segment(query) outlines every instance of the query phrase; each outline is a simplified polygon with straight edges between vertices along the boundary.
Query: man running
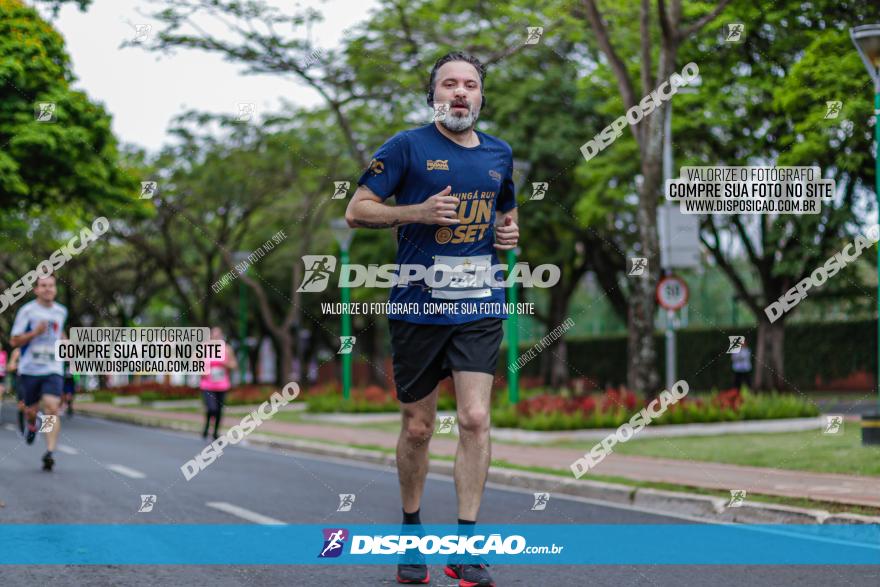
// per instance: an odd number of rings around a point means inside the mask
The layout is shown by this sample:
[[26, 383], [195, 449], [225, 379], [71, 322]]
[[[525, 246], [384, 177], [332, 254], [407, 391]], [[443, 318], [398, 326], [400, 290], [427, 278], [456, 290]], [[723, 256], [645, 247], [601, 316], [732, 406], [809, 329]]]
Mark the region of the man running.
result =
[[[359, 186], [347, 209], [346, 220], [351, 227], [398, 229], [397, 263], [441, 268], [438, 279], [451, 267], [448, 284], [421, 280], [391, 288], [389, 320], [395, 381], [402, 414], [402, 426], [396, 453], [404, 524], [420, 525], [420, 503], [428, 468], [428, 447], [434, 428], [439, 382], [451, 374], [456, 392], [459, 439], [454, 471], [460, 534], [473, 534], [490, 461], [490, 398], [503, 332], [505, 291], [478, 277], [498, 261], [495, 251], [515, 248], [519, 236], [512, 170], [512, 149], [506, 142], [473, 129], [483, 105], [484, 70], [478, 59], [455, 51], [436, 61], [428, 82], [427, 101], [436, 111], [434, 123], [396, 134], [380, 148], [358, 182]], [[485, 565], [450, 560], [444, 572], [465, 587], [495, 585]], [[398, 564], [397, 581], [403, 583], [426, 583], [431, 580], [426, 564]], [[451, 304], [454, 311], [439, 313], [425, 312], [402, 314], [393, 306], [399, 303], [428, 308]], [[384, 201], [394, 194], [395, 207]]]
[[63, 385], [63, 361], [55, 361], [55, 342], [64, 336], [63, 331], [67, 316], [67, 310], [63, 305], [54, 302], [56, 295], [56, 281], [53, 275], [38, 278], [34, 287], [35, 299], [22, 306], [16, 315], [13, 325], [11, 343], [13, 347], [22, 347], [18, 368], [18, 383], [21, 387], [27, 422], [26, 443], [33, 444], [37, 430], [36, 416], [42, 398], [44, 419], [40, 424], [42, 431], [46, 432], [47, 450], [43, 457], [43, 469], [50, 472], [54, 464], [53, 455], [60, 429], [60, 419], [58, 415]]

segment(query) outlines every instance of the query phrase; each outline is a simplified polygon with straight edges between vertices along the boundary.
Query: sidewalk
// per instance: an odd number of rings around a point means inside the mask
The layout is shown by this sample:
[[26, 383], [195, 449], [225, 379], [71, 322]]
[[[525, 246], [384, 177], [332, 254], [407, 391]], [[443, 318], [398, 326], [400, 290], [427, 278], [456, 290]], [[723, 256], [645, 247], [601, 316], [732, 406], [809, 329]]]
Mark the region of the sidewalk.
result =
[[[596, 474], [651, 482], [666, 483], [726, 491], [737, 489], [751, 493], [866, 506], [880, 509], [880, 479], [873, 477], [809, 472], [671, 459], [612, 454], [593, 470]], [[392, 450], [396, 447], [397, 435], [390, 432], [345, 426], [265, 421], [260, 425], [260, 431], [314, 440], [353, 445], [373, 445]], [[585, 444], [584, 451], [540, 446], [510, 445], [495, 441], [492, 447], [492, 458], [520, 466], [547, 468], [569, 472], [571, 464], [593, 445]], [[149, 410], [93, 403], [77, 408], [84, 413], [124, 416], [140, 419], [172, 421], [200, 426], [203, 421], [201, 414]], [[435, 434], [430, 445], [432, 455], [451, 457], [455, 455], [457, 440], [456, 436]], [[224, 417], [224, 429], [240, 422], [240, 417]]]

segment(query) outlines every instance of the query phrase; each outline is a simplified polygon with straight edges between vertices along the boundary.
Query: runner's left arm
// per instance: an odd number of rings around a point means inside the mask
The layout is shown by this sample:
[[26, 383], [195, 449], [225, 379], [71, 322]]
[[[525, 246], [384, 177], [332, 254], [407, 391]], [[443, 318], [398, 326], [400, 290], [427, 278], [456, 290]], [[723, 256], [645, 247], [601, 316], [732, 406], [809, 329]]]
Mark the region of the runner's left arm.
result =
[[519, 237], [518, 216], [518, 208], [514, 208], [506, 212], [496, 212], [495, 238], [496, 242], [494, 247], [499, 250], [512, 250], [517, 246]]
[[494, 247], [498, 250], [514, 250], [518, 243], [519, 233], [515, 183], [513, 177], [513, 157], [511, 149], [508, 154], [507, 170], [502, 181], [497, 199], [497, 205], [495, 217], [495, 242]]

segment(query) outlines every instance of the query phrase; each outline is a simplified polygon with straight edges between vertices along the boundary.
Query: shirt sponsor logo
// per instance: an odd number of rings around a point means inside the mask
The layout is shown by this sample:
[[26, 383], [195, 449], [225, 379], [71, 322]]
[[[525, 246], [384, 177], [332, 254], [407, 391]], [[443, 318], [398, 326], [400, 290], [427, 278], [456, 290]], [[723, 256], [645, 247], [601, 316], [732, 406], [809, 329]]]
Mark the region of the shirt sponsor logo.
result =
[[498, 181], [500, 182], [502, 178], [501, 174], [494, 170], [489, 170], [489, 175], [493, 180]]
[[451, 195], [459, 198], [460, 202], [457, 210], [459, 225], [452, 227], [440, 227], [435, 232], [435, 241], [441, 245], [479, 242], [493, 233], [489, 230], [493, 207], [493, 202], [496, 196], [496, 191], [473, 191], [452, 193]]
[[427, 171], [436, 170], [449, 170], [448, 160], [427, 160]]
[[373, 175], [377, 175], [381, 174], [384, 170], [384, 163], [374, 158], [371, 161], [369, 167], [370, 170]]

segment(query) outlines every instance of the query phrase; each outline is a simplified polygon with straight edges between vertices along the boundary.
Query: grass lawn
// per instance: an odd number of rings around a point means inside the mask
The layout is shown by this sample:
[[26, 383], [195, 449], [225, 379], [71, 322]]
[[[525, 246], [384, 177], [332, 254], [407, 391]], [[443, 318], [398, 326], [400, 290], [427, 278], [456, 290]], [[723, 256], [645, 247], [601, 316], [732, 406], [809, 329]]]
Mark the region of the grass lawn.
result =
[[[839, 435], [823, 435], [820, 430], [778, 433], [760, 433], [697, 437], [657, 438], [637, 439], [615, 445], [614, 451], [621, 454], [714, 462], [763, 467], [859, 475], [880, 475], [880, 447], [862, 447], [861, 442], [861, 432], [857, 423], [845, 422], [844, 433]], [[583, 449], [584, 443], [568, 443], [555, 443], [554, 446]]]

